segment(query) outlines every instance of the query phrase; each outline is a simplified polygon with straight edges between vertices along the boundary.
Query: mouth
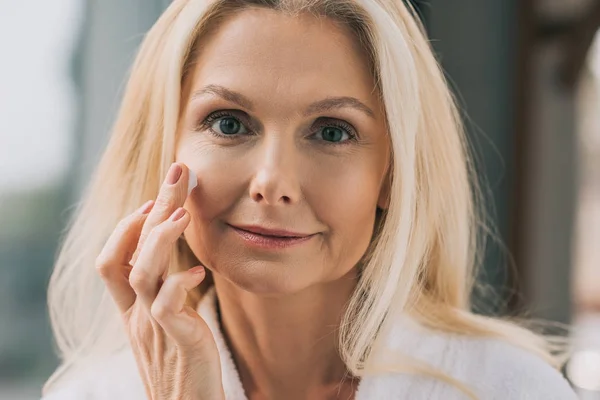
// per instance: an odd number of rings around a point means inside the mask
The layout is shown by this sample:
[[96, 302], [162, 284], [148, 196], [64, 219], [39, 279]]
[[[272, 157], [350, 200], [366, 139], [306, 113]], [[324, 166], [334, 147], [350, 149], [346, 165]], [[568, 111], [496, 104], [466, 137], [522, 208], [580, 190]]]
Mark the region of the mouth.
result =
[[317, 234], [308, 234], [277, 229], [269, 229], [257, 226], [236, 226], [227, 224], [232, 228], [244, 242], [246, 245], [266, 249], [281, 249], [296, 246], [305, 243], [315, 236]]

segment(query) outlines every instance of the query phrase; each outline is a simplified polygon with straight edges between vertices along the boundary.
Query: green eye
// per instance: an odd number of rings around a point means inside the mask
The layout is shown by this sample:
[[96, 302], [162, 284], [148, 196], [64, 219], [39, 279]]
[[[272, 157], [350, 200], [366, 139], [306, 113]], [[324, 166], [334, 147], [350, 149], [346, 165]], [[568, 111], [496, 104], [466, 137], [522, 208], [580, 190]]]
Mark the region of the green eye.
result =
[[240, 121], [235, 118], [231, 117], [224, 117], [214, 122], [212, 129], [224, 135], [235, 135], [241, 133], [246, 133], [243, 130], [244, 126], [240, 122]]
[[345, 129], [339, 127], [331, 126], [327, 126], [320, 129], [316, 136], [321, 136], [324, 141], [335, 143], [342, 142], [346, 141], [352, 137]]
[[325, 127], [322, 132], [322, 135], [323, 139], [328, 141], [335, 142], [342, 140], [344, 133], [340, 128], [334, 127]]

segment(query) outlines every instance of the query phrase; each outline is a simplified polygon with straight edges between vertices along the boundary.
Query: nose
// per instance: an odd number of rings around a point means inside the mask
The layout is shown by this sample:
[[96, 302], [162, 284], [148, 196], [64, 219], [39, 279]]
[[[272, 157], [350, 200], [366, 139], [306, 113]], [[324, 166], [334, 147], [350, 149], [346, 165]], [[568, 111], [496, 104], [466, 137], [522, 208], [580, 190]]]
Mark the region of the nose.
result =
[[265, 139], [259, 148], [255, 158], [256, 162], [256, 169], [250, 185], [250, 197], [256, 202], [268, 205], [281, 205], [292, 204], [297, 203], [301, 195], [298, 172], [296, 162], [297, 156], [294, 142], [275, 138], [269, 140]]

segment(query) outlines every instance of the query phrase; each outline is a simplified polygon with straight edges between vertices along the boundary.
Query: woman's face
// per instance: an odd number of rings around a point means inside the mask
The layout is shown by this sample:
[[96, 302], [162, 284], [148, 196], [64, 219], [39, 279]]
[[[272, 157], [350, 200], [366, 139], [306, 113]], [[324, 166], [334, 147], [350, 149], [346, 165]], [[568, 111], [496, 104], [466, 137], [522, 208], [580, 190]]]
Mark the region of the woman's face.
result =
[[[341, 278], [353, 269], [368, 247], [374, 226], [376, 206], [385, 206], [387, 194], [383, 184], [389, 160], [384, 118], [365, 59], [354, 44], [350, 35], [329, 20], [318, 20], [311, 16], [291, 17], [267, 9], [250, 9], [232, 17], [203, 42], [194, 70], [185, 86], [183, 109], [178, 136], [176, 160], [185, 164], [197, 174], [199, 186], [184, 204], [193, 218], [185, 233], [186, 241], [199, 260], [215, 273], [249, 291], [267, 293], [288, 293]], [[256, 234], [261, 229], [286, 231], [297, 238], [281, 239], [282, 232], [268, 232], [267, 236]]]

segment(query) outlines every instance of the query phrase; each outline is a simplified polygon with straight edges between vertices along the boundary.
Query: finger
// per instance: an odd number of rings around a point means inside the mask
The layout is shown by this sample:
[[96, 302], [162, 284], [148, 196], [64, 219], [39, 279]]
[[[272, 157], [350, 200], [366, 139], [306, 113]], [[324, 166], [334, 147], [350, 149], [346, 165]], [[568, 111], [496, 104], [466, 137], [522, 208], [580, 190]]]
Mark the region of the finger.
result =
[[180, 236], [190, 222], [190, 217], [188, 212], [182, 208], [178, 208], [168, 219], [153, 229], [149, 234], [145, 244], [142, 248], [129, 276], [129, 283], [137, 295], [149, 311], [152, 304], [159, 290], [163, 280], [162, 278], [168, 268], [174, 243]]
[[190, 175], [189, 169], [183, 163], [173, 163], [170, 168], [162, 185], [152, 210], [145, 223], [141, 233], [137, 248], [131, 261], [134, 265], [141, 250], [148, 236], [153, 229], [168, 218], [177, 208], [183, 206], [188, 194], [188, 190]]
[[188, 292], [200, 284], [206, 275], [205, 270], [202, 266], [198, 266], [189, 270], [172, 274], [169, 275], [162, 286], [151, 308], [151, 313], [154, 319], [160, 324], [167, 334], [181, 345], [188, 346], [192, 346], [202, 339], [203, 332], [197, 329], [197, 324], [195, 320], [200, 318], [195, 311], [186, 305], [186, 301]]
[[102, 279], [107, 287], [111, 295], [121, 312], [128, 310], [134, 302], [136, 296], [128, 281], [131, 266], [129, 262], [134, 251], [145, 220], [153, 206], [154, 202], [150, 200], [137, 210], [119, 222], [117, 226], [113, 231], [96, 259], [96, 269]]

